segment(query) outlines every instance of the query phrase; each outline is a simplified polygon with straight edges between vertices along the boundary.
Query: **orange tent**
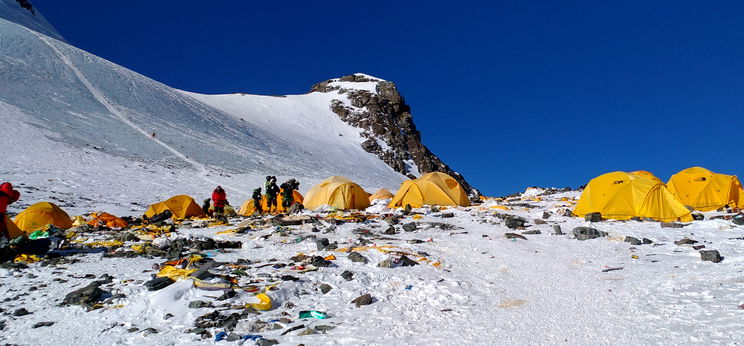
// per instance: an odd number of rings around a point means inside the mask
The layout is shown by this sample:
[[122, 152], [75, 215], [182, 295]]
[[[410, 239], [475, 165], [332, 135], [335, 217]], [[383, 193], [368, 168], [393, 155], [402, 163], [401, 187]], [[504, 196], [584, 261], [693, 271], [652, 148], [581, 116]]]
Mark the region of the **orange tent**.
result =
[[99, 212], [91, 214], [92, 220], [87, 223], [88, 225], [93, 226], [105, 226], [111, 228], [123, 228], [128, 227], [127, 222], [122, 219], [110, 214], [103, 212]]

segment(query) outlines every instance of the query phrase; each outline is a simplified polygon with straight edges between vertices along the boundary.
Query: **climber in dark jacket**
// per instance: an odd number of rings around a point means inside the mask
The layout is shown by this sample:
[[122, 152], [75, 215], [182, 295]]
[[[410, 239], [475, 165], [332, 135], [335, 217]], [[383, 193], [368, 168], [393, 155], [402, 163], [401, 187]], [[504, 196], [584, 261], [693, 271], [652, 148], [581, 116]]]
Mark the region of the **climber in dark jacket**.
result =
[[291, 206], [294, 202], [294, 191], [299, 187], [299, 183], [294, 179], [290, 179], [290, 180], [282, 184], [281, 188], [282, 190], [282, 199], [283, 197], [282, 206], [287, 212]]
[[260, 214], [264, 213], [263, 212], [261, 204], [262, 195], [260, 187], [253, 190], [253, 195], [252, 195], [254, 207], [256, 211]]
[[277, 196], [279, 192], [279, 188], [276, 184], [276, 177], [272, 176], [267, 176], [267, 180], [265, 184], [265, 193], [267, 200], [267, 212], [271, 213], [273, 206], [274, 212], [277, 206]]

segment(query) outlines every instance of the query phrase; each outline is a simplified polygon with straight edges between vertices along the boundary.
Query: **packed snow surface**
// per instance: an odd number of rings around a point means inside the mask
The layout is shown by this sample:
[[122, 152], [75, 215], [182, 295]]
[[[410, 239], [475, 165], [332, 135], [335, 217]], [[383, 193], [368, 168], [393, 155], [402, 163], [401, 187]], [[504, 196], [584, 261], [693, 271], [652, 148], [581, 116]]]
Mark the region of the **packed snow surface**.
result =
[[[428, 208], [415, 209], [413, 215], [402, 216], [394, 235], [381, 234], [390, 226], [379, 218], [333, 226], [327, 221], [328, 214], [304, 213], [322, 218], [318, 223], [280, 228], [263, 225], [243, 234], [216, 234], [234, 228], [243, 219], [230, 219], [233, 225], [202, 228], [180, 227], [177, 232], [153, 242], [161, 246], [176, 238], [203, 237], [244, 242], [241, 249], [211, 250], [204, 253], [220, 262], [236, 263], [237, 259], [248, 259], [254, 264], [245, 269], [249, 278], [275, 283], [276, 289], [268, 291], [275, 308], [241, 319], [233, 333], [279, 340], [280, 344], [344, 345], [561, 344], [695, 344], [744, 342], [739, 323], [744, 313], [744, 281], [741, 277], [743, 228], [725, 220], [710, 220], [717, 213], [706, 213], [706, 219], [677, 229], [661, 228], [659, 222], [611, 221], [590, 224], [578, 218], [559, 216], [559, 212], [572, 205], [558, 198], [579, 196], [575, 191], [541, 198], [526, 197], [501, 204], [506, 210], [477, 206], [433, 211]], [[254, 299], [251, 293], [238, 289], [236, 296], [223, 301], [214, 300], [223, 292], [196, 289], [187, 278], [159, 291], [147, 291], [142, 283], [150, 279], [164, 258], [108, 258], [96, 253], [66, 257], [74, 262], [56, 265], [29, 264], [28, 268], [0, 269], [0, 293], [6, 300], [2, 317], [6, 326], [0, 337], [1, 342], [25, 344], [92, 344], [211, 344], [222, 328], [211, 328], [208, 340], [190, 331], [198, 317], [217, 310], [227, 315]], [[424, 256], [428, 261], [412, 267], [383, 268], [377, 265], [391, 255], [371, 248], [356, 250], [368, 259], [368, 263], [351, 262], [346, 252], [317, 249], [315, 239], [327, 238], [341, 248], [358, 244], [363, 237], [372, 246], [394, 246], [398, 252]], [[89, 312], [78, 306], [58, 306], [65, 294], [89, 283], [104, 273], [115, 277], [105, 290], [125, 296]], [[289, 258], [299, 254], [335, 257], [331, 266], [305, 272], [290, 269], [298, 264]], [[710, 249], [719, 250], [725, 259], [719, 263], [701, 261], [699, 252], [688, 245], [675, 245], [675, 241], [687, 237]], [[570, 231], [577, 226], [590, 226], [609, 233], [607, 237], [583, 241], [575, 240]], [[503, 215], [519, 216], [529, 221], [525, 230], [510, 230], [504, 226]], [[301, 310], [316, 310], [330, 314], [327, 320], [297, 318]], [[357, 307], [350, 301], [366, 292], [373, 296], [373, 304]], [[321, 325], [335, 327], [324, 334], [297, 335], [304, 330]], [[190, 301], [210, 301], [221, 307], [188, 308]], [[504, 234], [539, 230], [541, 234], [524, 234], [525, 239], [507, 239]], [[627, 236], [650, 240], [651, 244], [633, 245], [622, 241]], [[21, 307], [32, 313], [18, 318], [10, 315]], [[418, 229], [404, 232], [401, 225], [416, 222]], [[31, 329], [37, 322], [55, 322], [52, 326]], [[322, 282], [333, 287], [327, 294], [320, 292]], [[553, 235], [553, 226], [560, 226], [566, 235]], [[340, 276], [346, 270], [354, 273], [350, 282]], [[122, 250], [143, 242], [127, 241]], [[253, 329], [263, 321], [269, 325], [260, 331]], [[283, 275], [295, 276], [297, 281], [278, 279]], [[305, 327], [281, 335], [298, 324]], [[96, 239], [96, 233], [87, 233], [85, 238]], [[376, 206], [376, 211], [391, 212]]]

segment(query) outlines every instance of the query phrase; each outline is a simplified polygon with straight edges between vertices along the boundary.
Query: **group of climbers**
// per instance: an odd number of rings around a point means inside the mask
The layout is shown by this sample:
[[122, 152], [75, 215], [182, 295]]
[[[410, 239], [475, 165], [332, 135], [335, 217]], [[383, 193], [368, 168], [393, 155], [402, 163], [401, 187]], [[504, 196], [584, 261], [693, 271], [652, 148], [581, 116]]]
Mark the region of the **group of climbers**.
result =
[[[279, 210], [288, 210], [296, 202], [294, 199], [294, 192], [299, 189], [300, 183], [295, 179], [290, 179], [279, 186], [277, 184], [277, 178], [274, 176], [266, 176], [263, 191], [263, 195], [261, 187], [254, 189], [252, 194], [253, 204], [255, 209], [258, 214], [269, 213], [274, 213]], [[202, 208], [205, 214], [212, 216], [218, 219], [224, 215], [225, 206], [229, 204], [225, 190], [221, 186], [217, 186], [217, 188], [213, 191], [211, 199], [205, 199]], [[281, 194], [281, 205], [282, 209], [279, 209], [279, 205], [278, 201]], [[265, 211], [262, 202], [263, 198], [266, 202], [266, 209]], [[211, 205], [213, 212], [210, 212]]]

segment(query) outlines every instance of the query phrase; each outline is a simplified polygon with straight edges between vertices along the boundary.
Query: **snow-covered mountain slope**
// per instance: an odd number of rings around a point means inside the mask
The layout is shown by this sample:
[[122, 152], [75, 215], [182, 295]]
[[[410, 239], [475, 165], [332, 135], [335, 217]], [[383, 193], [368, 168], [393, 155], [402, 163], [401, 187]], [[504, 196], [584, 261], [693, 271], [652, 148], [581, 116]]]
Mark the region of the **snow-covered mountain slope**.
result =
[[[330, 109], [331, 99], [339, 96], [321, 93], [286, 97], [246, 96], [255, 101], [242, 119], [203, 102], [204, 97], [179, 91], [41, 33], [7, 20], [8, 14], [3, 11], [0, 21], [0, 121], [11, 126], [2, 127], [0, 135], [7, 139], [0, 152], [7, 162], [3, 169], [3, 179], [27, 184], [41, 190], [39, 199], [57, 196], [52, 191], [66, 195], [69, 207], [83, 209], [102, 204], [120, 211], [131, 203], [139, 203], [129, 208], [132, 212], [155, 199], [179, 193], [206, 196], [217, 183], [225, 186], [234, 203], [242, 201], [254, 187], [261, 186], [265, 175], [276, 175], [280, 180], [292, 177], [301, 179], [303, 191], [330, 175], [346, 175], [370, 190], [381, 187], [395, 189], [405, 177], [361, 147], [360, 130], [343, 122]], [[90, 184], [94, 182], [113, 192], [108, 196], [87, 196], [98, 189]], [[68, 202], [72, 196], [92, 198], [89, 204]], [[86, 166], [89, 161], [100, 162], [93, 168]], [[23, 198], [28, 204], [38, 200]], [[90, 175], [99, 175], [96, 179], [87, 180]]]

